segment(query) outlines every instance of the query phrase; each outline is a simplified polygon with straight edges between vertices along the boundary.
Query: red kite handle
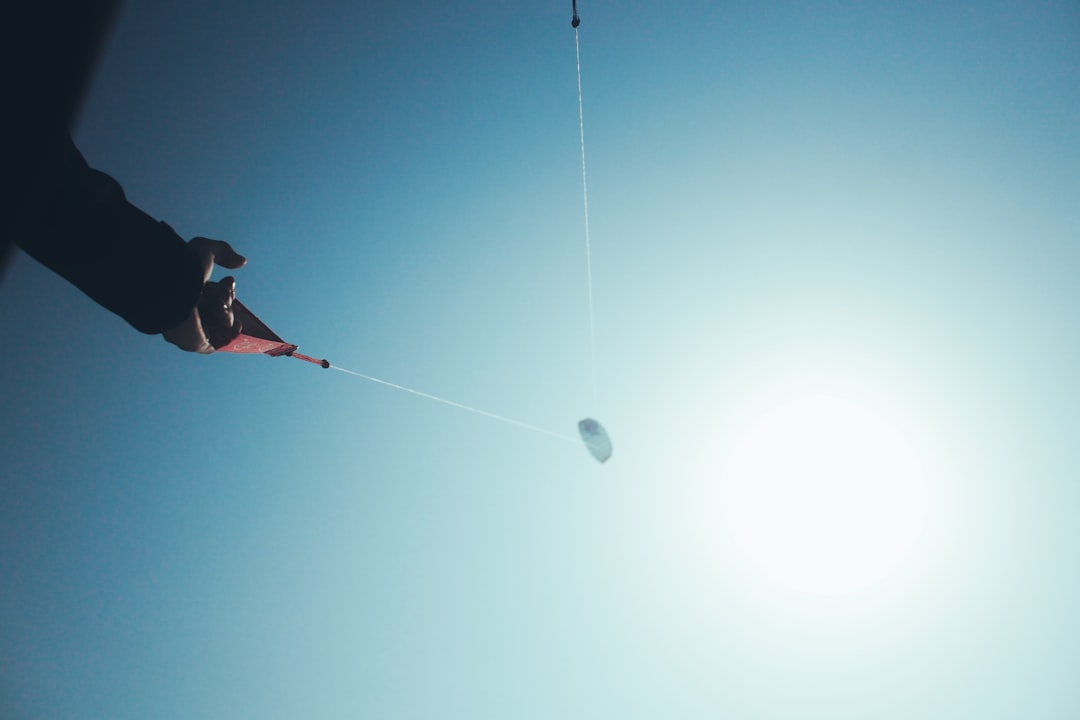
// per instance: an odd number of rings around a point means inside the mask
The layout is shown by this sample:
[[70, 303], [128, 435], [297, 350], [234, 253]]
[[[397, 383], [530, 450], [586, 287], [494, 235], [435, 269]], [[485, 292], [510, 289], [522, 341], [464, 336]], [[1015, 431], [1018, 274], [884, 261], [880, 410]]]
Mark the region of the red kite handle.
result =
[[294, 351], [295, 352], [288, 353], [289, 356], [315, 364], [319, 365], [325, 369], [329, 369], [330, 365], [329, 361], [325, 359], [318, 359], [298, 353]]

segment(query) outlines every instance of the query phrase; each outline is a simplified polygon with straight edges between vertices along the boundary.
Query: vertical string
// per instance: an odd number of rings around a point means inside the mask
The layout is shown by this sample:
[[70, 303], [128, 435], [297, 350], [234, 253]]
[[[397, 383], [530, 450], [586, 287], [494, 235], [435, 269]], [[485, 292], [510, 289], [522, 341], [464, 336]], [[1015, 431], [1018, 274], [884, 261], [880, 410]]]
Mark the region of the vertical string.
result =
[[579, 122], [582, 168], [586, 261], [589, 317], [591, 361], [591, 376], [592, 410], [595, 415], [597, 403], [597, 364], [595, 320], [591, 263], [591, 245], [589, 221], [585, 144], [583, 117], [583, 99], [581, 77], [579, 31], [575, 26], [575, 47], [579, 109]]

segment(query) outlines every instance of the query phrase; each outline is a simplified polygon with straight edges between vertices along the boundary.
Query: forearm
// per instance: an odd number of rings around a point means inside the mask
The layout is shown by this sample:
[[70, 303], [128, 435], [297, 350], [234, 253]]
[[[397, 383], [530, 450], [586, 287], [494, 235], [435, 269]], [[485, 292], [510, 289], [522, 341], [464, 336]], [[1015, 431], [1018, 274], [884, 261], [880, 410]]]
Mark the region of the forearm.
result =
[[68, 141], [69, 149], [56, 184], [56, 191], [39, 222], [15, 240], [30, 255], [69, 281], [102, 306], [122, 317], [142, 333], [160, 333], [175, 327], [190, 314], [198, 299], [204, 280], [201, 260], [167, 224], [157, 221], [128, 202], [119, 184], [110, 177], [89, 167], [76, 148]]

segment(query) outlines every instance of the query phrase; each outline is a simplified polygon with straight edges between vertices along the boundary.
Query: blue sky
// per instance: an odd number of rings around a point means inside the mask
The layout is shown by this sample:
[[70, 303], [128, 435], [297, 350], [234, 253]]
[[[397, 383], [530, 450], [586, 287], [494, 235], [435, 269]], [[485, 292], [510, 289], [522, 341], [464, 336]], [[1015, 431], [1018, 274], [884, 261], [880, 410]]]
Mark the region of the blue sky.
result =
[[4, 339], [0, 527], [0, 710], [5, 717], [950, 718], [1077, 717], [1079, 573], [1077, 268], [1080, 264], [1080, 15], [1074, 3], [664, 3], [585, 1], [579, 4], [599, 377], [592, 406], [574, 43], [569, 3], [347, 3], [129, 2], [117, 25], [75, 135], [90, 163], [120, 179], [131, 200], [183, 234], [225, 238], [250, 259], [238, 274], [238, 296], [284, 338], [341, 366], [573, 437], [578, 419], [594, 413], [611, 433], [616, 455], [601, 467], [577, 445], [304, 363], [258, 357], [184, 355], [157, 338], [141, 336], [21, 254], [0, 285]]

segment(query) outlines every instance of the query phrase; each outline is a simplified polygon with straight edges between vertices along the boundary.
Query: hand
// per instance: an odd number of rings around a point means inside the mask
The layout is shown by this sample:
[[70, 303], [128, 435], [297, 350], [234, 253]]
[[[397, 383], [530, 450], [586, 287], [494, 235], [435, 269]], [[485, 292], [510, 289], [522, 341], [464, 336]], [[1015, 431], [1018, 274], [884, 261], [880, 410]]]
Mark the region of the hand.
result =
[[211, 282], [210, 278], [215, 264], [230, 269], [236, 269], [245, 265], [246, 259], [234, 251], [227, 242], [200, 237], [195, 237], [188, 244], [199, 256], [202, 261], [204, 276], [204, 287], [196, 306], [187, 319], [175, 328], [163, 334], [166, 340], [184, 350], [204, 354], [213, 353], [215, 349], [227, 344], [241, 332], [242, 328], [232, 312], [232, 303], [235, 298], [235, 279], [231, 276], [224, 278], [219, 282]]

